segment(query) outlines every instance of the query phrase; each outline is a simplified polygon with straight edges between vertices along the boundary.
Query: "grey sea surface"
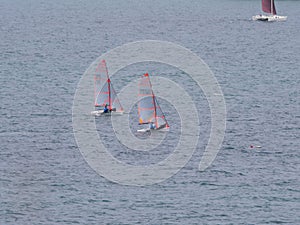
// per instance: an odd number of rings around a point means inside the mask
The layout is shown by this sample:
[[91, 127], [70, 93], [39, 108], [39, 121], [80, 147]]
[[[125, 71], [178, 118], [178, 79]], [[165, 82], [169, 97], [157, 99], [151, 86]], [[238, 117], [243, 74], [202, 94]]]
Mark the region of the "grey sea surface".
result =
[[[1, 99], [0, 110], [0, 224], [300, 224], [300, 151], [300, 28], [299, 17], [300, 1], [276, 1], [277, 14], [289, 16], [287, 21], [270, 23], [251, 21], [252, 16], [261, 13], [261, 2], [247, 0], [185, 1], [120, 1], [78, 1], [39, 1], [1, 0], [0, 5], [0, 95]], [[72, 105], [77, 86], [86, 69], [100, 55], [126, 43], [144, 40], [155, 40], [172, 42], [189, 49], [204, 60], [217, 78], [224, 95], [227, 112], [225, 137], [221, 149], [212, 165], [203, 172], [198, 172], [198, 165], [208, 141], [211, 123], [209, 106], [201, 89], [181, 71], [170, 66], [152, 62], [133, 65], [118, 72], [120, 79], [114, 79], [114, 86], [117, 91], [133, 78], [148, 72], [154, 76], [158, 74], [181, 84], [191, 96], [195, 103], [200, 117], [200, 133], [198, 145], [190, 161], [175, 175], [160, 183], [144, 187], [127, 186], [112, 182], [97, 174], [83, 158], [76, 143], [72, 125]], [[96, 117], [96, 125], [103, 142], [117, 159], [133, 165], [147, 165], [155, 163], [167, 157], [178, 142], [177, 135], [180, 131], [180, 119], [173, 105], [159, 98], [162, 108], [173, 130], [160, 149], [148, 152], [129, 151], [115, 139], [109, 122]], [[130, 112], [131, 130], [136, 130], [138, 120], [135, 105]], [[262, 148], [250, 148], [251, 144]]]

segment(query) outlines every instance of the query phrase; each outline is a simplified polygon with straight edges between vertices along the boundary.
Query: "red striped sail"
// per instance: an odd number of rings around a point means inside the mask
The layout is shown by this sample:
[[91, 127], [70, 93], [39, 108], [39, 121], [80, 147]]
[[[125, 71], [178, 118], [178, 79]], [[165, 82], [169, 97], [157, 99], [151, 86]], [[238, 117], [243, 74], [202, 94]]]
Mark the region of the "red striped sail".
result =
[[156, 125], [155, 126], [157, 129], [165, 127], [169, 127], [169, 126], [165, 117], [163, 113], [153, 92], [152, 87], [148, 73], [145, 73], [139, 83], [139, 95], [138, 93], [139, 101], [138, 106], [139, 124], [147, 124], [151, 122], [152, 122]]
[[115, 91], [113, 87], [110, 79], [108, 78], [103, 87], [99, 93], [99, 94], [97, 97], [99, 106], [105, 106], [106, 104], [108, 105], [108, 109], [111, 110], [119, 112], [123, 111], [123, 107], [122, 107]]
[[109, 77], [108, 76], [108, 72], [105, 60], [102, 60], [97, 66], [94, 77], [94, 97], [95, 101], [94, 104], [96, 107], [102, 105], [102, 103], [99, 99], [101, 90], [104, 84], [105, 84]]
[[95, 77], [95, 106], [98, 107], [108, 105], [108, 109], [111, 110], [121, 112], [123, 111], [123, 107], [122, 107], [115, 91], [112, 85], [111, 81], [109, 77], [107, 68], [105, 60], [102, 60], [98, 66], [96, 70]]

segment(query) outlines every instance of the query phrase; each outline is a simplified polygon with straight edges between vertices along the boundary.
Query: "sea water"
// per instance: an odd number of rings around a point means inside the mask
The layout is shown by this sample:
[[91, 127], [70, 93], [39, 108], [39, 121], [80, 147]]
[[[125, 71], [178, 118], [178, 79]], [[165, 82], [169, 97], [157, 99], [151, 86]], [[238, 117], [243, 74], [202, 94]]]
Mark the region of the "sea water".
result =
[[[222, 1], [60, 1], [14, 1], [2, 0], [0, 4], [1, 72], [0, 183], [0, 224], [7, 224], [282, 224], [300, 224], [299, 154], [300, 142], [299, 74], [300, 46], [299, 1], [276, 1], [278, 15], [288, 15], [287, 21], [270, 23], [252, 21], [251, 17], [261, 12], [261, 1], [226, 0]], [[75, 139], [72, 123], [72, 109], [74, 96], [81, 78], [88, 67], [99, 56], [117, 47], [132, 42], [146, 40], [166, 41], [185, 47], [198, 56], [207, 64], [218, 81], [224, 95], [227, 113], [225, 137], [217, 157], [209, 168], [200, 173], [198, 166], [208, 141], [211, 126], [209, 105], [202, 91], [178, 69], [153, 62], [134, 65], [118, 72], [121, 78], [112, 80], [118, 92], [131, 78], [141, 76], [145, 72], [151, 72], [151, 76], [157, 73], [182, 85], [192, 97], [199, 113], [200, 129], [198, 144], [188, 163], [173, 176], [159, 183], [147, 186], [126, 186], [109, 180], [95, 172], [84, 159]], [[181, 119], [172, 105], [160, 98], [160, 104], [166, 115], [172, 129], [165, 145], [153, 151], [139, 152], [123, 147], [115, 138], [110, 122], [96, 117], [96, 125], [99, 135], [113, 157], [128, 164], [149, 166], [167, 158], [179, 140], [175, 134], [180, 134]], [[129, 114], [130, 128], [133, 133], [137, 127], [137, 108], [135, 104]], [[249, 148], [251, 144], [262, 148]], [[144, 140], [148, 136], [137, 137]]]

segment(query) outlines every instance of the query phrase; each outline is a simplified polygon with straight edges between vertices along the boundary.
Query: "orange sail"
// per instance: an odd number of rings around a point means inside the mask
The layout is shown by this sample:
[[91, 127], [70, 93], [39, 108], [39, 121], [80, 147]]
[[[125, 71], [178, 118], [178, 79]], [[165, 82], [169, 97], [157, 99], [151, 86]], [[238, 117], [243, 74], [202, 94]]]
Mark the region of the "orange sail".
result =
[[122, 107], [109, 77], [107, 68], [105, 60], [102, 60], [100, 64], [98, 66], [96, 70], [95, 79], [95, 106], [98, 107], [108, 105], [108, 109], [111, 111], [116, 111], [121, 112], [123, 111], [123, 107]]
[[148, 73], [145, 73], [139, 83], [139, 94], [138, 92], [139, 101], [138, 106], [139, 124], [147, 124], [152, 122], [156, 125], [155, 126], [157, 129], [165, 127], [169, 127], [168, 123], [163, 113], [153, 92], [152, 87]]
[[109, 77], [108, 76], [108, 72], [105, 59], [104, 61], [103, 59], [97, 66], [94, 77], [94, 96], [95, 102], [94, 104], [97, 108], [97, 106], [101, 106], [101, 103], [99, 99], [101, 90], [103, 86], [106, 82]]

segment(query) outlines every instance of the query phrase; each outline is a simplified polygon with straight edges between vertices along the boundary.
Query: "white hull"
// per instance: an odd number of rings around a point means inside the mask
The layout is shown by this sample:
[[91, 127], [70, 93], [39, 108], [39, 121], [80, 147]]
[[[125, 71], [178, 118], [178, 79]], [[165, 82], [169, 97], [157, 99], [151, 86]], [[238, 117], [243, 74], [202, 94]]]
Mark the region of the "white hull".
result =
[[91, 115], [99, 115], [103, 113], [103, 110], [94, 110], [96, 111], [91, 111]]
[[169, 127], [166, 127], [158, 129], [158, 131], [167, 132], [168, 132], [170, 128]]
[[142, 133], [146, 132], [150, 132], [150, 129], [148, 128], [143, 128], [145, 129], [141, 129], [137, 130], [137, 132], [141, 132]]
[[252, 20], [265, 21], [273, 22], [274, 21], [285, 21], [287, 20], [287, 16], [271, 15], [255, 15], [257, 16], [253, 16], [252, 19]]
[[96, 110], [94, 111], [93, 112], [92, 110], [91, 115], [96, 116], [101, 116], [116, 115], [122, 115], [123, 113], [123, 111], [114, 111], [106, 113], [104, 113], [104, 110]]
[[169, 127], [165, 127], [163, 128], [155, 129], [145, 128], [137, 130], [137, 132], [149, 132], [152, 131], [150, 132], [154, 131], [167, 132], [169, 131]]

